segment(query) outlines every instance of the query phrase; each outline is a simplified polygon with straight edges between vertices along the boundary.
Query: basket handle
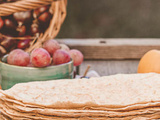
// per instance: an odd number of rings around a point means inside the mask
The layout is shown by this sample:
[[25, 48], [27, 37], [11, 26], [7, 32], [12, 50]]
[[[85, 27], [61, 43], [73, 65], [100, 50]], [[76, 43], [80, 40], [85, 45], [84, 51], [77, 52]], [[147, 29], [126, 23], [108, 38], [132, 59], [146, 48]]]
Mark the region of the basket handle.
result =
[[16, 12], [26, 11], [38, 8], [38, 7], [51, 4], [53, 1], [61, 1], [59, 0], [20, 0], [12, 3], [8, 3], [0, 4], [0, 16], [5, 16], [10, 15]]
[[[43, 42], [47, 41], [46, 40], [55, 38], [59, 31], [62, 23], [63, 23], [66, 16], [66, 10], [67, 0], [62, 0], [58, 2], [57, 2], [54, 3], [54, 1], [51, 5], [51, 9], [52, 7], [54, 10], [54, 15], [52, 19], [49, 27], [45, 32], [45, 33], [40, 35], [36, 43], [31, 45], [27, 50], [26, 48], [26, 52], [31, 52], [33, 49], [41, 47]], [[63, 5], [60, 8], [59, 4]], [[61, 14], [58, 13], [61, 12]]]

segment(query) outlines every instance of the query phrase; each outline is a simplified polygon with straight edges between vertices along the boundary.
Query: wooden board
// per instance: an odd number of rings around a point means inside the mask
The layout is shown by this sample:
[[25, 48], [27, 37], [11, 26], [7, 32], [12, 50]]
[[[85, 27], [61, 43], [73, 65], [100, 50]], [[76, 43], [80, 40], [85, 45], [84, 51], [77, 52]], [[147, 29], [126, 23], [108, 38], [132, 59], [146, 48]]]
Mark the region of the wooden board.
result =
[[139, 59], [148, 51], [152, 49], [156, 49], [160, 50], [160, 39], [144, 39], [140, 38], [134, 39], [128, 39], [124, 38], [126, 39], [58, 39], [59, 42], [67, 45], [72, 49], [78, 49], [84, 54], [84, 58], [87, 60], [105, 60], [116, 59], [120, 60], [121, 59]]
[[92, 67], [88, 70], [90, 71], [93, 70], [97, 72], [100, 76], [110, 75], [122, 73], [127, 74], [131, 73], [135, 73], [137, 72], [137, 68], [138, 66], [139, 60], [88, 60], [84, 61], [80, 67], [80, 75], [83, 75], [85, 70], [89, 64]]

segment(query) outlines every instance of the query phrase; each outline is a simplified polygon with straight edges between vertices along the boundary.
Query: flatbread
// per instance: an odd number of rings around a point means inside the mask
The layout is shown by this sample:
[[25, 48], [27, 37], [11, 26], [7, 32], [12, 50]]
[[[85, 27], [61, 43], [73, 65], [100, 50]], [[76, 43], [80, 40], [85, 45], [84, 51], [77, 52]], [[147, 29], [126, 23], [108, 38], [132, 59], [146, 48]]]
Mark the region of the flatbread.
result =
[[[120, 112], [131, 111], [139, 109], [143, 109], [151, 107], [156, 107], [160, 106], [160, 102], [150, 102], [148, 103], [138, 104], [130, 105], [125, 107], [119, 108], [114, 108], [98, 107], [90, 107], [86, 106], [82, 108], [75, 108], [71, 110], [96, 110], [111, 111]], [[29, 104], [25, 104], [19, 101], [14, 100], [4, 97], [2, 98], [0, 98], [0, 102], [1, 100], [3, 101], [19, 105], [25, 107], [38, 108], [42, 108], [42, 109], [46, 108], [46, 107], [42, 106]], [[48, 107], [50, 110], [51, 108], [52, 107]]]
[[143, 118], [143, 120], [149, 120], [149, 118], [156, 118], [156, 119], [160, 118], [160, 112], [152, 114], [146, 114], [142, 115], [143, 117], [139, 117], [135, 115], [135, 116], [120, 117], [116, 118], [118, 117], [111, 118], [105, 117], [83, 117], [75, 118], [59, 117], [45, 117], [41, 118], [37, 116], [36, 118], [36, 115], [33, 119], [32, 117], [34, 116], [28, 116], [30, 115], [26, 114], [27, 117], [30, 117], [28, 118], [20, 116], [16, 116], [15, 114], [17, 113], [13, 112], [13, 114], [10, 110], [8, 114], [8, 110], [7, 113], [4, 114], [7, 114], [11, 119], [15, 120], [13, 119], [18, 120], [22, 120], [22, 119], [26, 120], [24, 119], [29, 120], [27, 119], [31, 120], [29, 119], [34, 120], [32, 119], [37, 120], [132, 120], [134, 118], [138, 118], [134, 120], [139, 120], [139, 119], [141, 120]]
[[76, 110], [58, 109], [60, 110], [56, 109], [46, 108], [42, 109], [40, 108], [36, 108], [24, 107], [19, 105], [7, 103], [5, 102], [3, 105], [3, 107], [7, 107], [6, 106], [21, 113], [26, 113], [27, 115], [30, 114], [30, 115], [34, 113], [43, 115], [52, 116], [70, 117], [79, 117], [86, 116], [86, 117], [88, 116], [97, 117], [101, 116], [106, 117], [104, 116], [109, 117], [122, 117], [138, 115], [142, 115], [147, 113], [148, 114], [152, 114], [158, 112], [160, 112], [160, 107], [150, 108], [143, 109], [126, 112], [119, 112], [107, 111], [103, 111], [87, 110]]
[[71, 80], [62, 80], [42, 82], [36, 82], [24, 83], [18, 84], [11, 88], [11, 89], [4, 91], [0, 91], [4, 94], [8, 97], [9, 97], [13, 99], [21, 101], [21, 102], [30, 104], [39, 105], [47, 107], [58, 108], [69, 109], [83, 107], [87, 106], [94, 107], [99, 107], [118, 108], [127, 106], [135, 104], [145, 103], [153, 101], [160, 101], [160, 88], [159, 90], [160, 82], [160, 74], [150, 73], [148, 74], [140, 74], [124, 75], [122, 74], [104, 77], [87, 79]]
[[[85, 119], [119, 119], [117, 118], [126, 120], [128, 119], [131, 119], [139, 116], [137, 115], [133, 116], [119, 117], [113, 117], [115, 118], [108, 117], [104, 117], [98, 116], [100, 117], [96, 116], [98, 117], [88, 116], [89, 117], [85, 116], [82, 116], [74, 118], [75, 117], [66, 117], [60, 116], [62, 117], [49, 116], [45, 116], [41, 117], [37, 115], [38, 116], [32, 116], [28, 114], [20, 113], [14, 112], [16, 111], [9, 109], [11, 110], [5, 110], [5, 114], [8, 114], [11, 119], [20, 119], [18, 118], [23, 119], [21, 118], [26, 119], [27, 116], [28, 119], [41, 120], [50, 120], [54, 119], [52, 120], [57, 119], [66, 119], [70, 120], [70, 119], [72, 120], [73, 119], [77, 120], [75, 119], [80, 119], [84, 120]], [[158, 113], [148, 114], [147, 113], [142, 115], [144, 117], [152, 117], [159, 114], [160, 112], [156, 112]]]
[[65, 80], [54, 80], [41, 82], [37, 82], [21, 83], [16, 85], [10, 89], [4, 91], [0, 89], [0, 110], [2, 115], [0, 118], [6, 116], [14, 120], [26, 119], [45, 120], [108, 120], [120, 120], [143, 119], [160, 119], [160, 74], [152, 73], [147, 74], [133, 74], [127, 75], [121, 74], [115, 75], [96, 78], [85, 79]]

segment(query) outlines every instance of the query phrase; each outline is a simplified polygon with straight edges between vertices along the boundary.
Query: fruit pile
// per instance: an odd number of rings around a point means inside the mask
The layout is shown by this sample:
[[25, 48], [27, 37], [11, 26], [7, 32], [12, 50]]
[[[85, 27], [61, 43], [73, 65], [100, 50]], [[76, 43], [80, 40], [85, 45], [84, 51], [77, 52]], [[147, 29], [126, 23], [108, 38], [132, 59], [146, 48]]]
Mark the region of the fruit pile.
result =
[[[0, 35], [0, 47], [1, 45], [0, 52], [0, 58], [3, 54], [3, 49], [4, 49], [8, 52], [16, 48], [24, 49], [28, 47], [29, 47], [29, 43], [30, 43], [33, 37], [33, 36], [37, 36], [41, 33], [45, 32], [49, 25], [52, 17], [53, 12], [49, 9], [50, 7], [50, 5], [46, 5], [38, 8], [37, 9], [23, 12], [17, 12], [11, 15], [7, 16], [0, 16], [0, 33], [4, 36]], [[14, 2], [18, 0], [0, 0], [0, 4], [5, 3]], [[12, 37], [23, 37], [24, 39], [25, 40], [14, 39], [14, 41]]]
[[71, 57], [72, 58], [74, 66], [78, 66], [82, 63], [83, 59], [83, 54], [78, 50], [74, 49], [70, 50], [69, 47], [64, 44], [60, 44], [55, 40], [51, 39], [44, 42], [41, 48], [37, 48], [33, 50], [30, 54], [21, 49], [15, 49], [10, 52], [7, 58], [7, 63], [13, 65], [21, 66], [36, 67], [41, 67], [39, 68], [46, 67], [52, 65], [57, 65], [66, 63], [71, 61]]

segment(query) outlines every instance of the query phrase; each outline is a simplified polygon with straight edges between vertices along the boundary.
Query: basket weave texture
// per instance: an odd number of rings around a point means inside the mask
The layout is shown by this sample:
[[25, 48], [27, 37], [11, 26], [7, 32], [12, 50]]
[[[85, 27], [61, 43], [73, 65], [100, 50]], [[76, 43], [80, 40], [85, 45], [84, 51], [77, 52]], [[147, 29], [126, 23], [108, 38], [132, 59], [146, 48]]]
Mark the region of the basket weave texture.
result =
[[[44, 33], [40, 33], [39, 36], [35, 37], [34, 35], [33, 39], [34, 39], [30, 44], [30, 46], [24, 51], [30, 52], [35, 48], [41, 47], [41, 46], [45, 40], [52, 39], [56, 37], [66, 16], [66, 12], [67, 0], [55, 0], [57, 1], [51, 0], [20, 0], [15, 2], [10, 3], [6, 3], [0, 4], [0, 17], [3, 16], [7, 16], [17, 12], [19, 12], [33, 10], [45, 5], [50, 5], [50, 9], [49, 9], [52, 14], [53, 15], [51, 20], [49, 26]], [[23, 40], [25, 38], [21, 37], [10, 37], [13, 39]], [[0, 35], [4, 37], [9, 37], [2, 34], [0, 34]], [[6, 52], [5, 48], [3, 52]], [[1, 45], [0, 47], [2, 47]]]

